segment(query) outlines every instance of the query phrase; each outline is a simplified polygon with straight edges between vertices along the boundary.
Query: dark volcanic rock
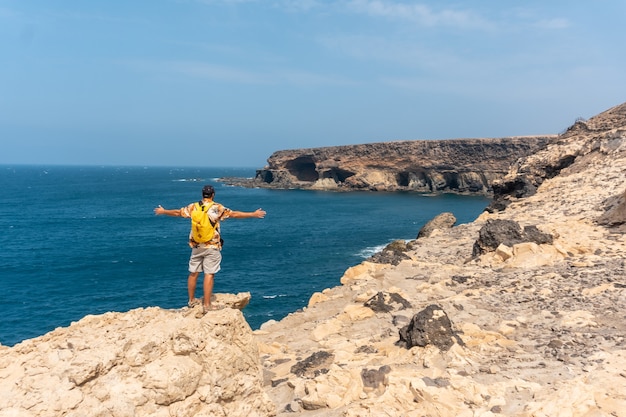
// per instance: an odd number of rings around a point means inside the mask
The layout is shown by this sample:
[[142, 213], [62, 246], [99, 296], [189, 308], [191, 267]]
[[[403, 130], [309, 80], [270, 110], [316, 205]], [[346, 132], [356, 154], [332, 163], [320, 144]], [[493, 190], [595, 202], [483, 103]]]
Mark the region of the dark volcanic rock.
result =
[[493, 251], [501, 244], [511, 247], [516, 244], [527, 242], [532, 242], [540, 244], [552, 243], [553, 237], [549, 234], [543, 233], [535, 226], [525, 226], [523, 230], [517, 222], [511, 220], [495, 219], [489, 219], [479, 231], [479, 237], [474, 244], [473, 249], [473, 256], [475, 257], [488, 252]]
[[554, 239], [552, 235], [542, 232], [534, 225], [525, 226], [523, 232], [523, 240], [529, 242], [533, 242], [539, 245], [542, 244], [552, 244]]
[[626, 223], [626, 189], [622, 194], [611, 198], [605, 202], [605, 206], [606, 210], [604, 214], [597, 219], [597, 223], [602, 225], [613, 226], [624, 224]]
[[304, 360], [297, 363], [291, 367], [291, 373], [301, 377], [313, 378], [318, 375], [328, 372], [328, 368], [334, 359], [334, 355], [325, 351], [317, 351]]
[[387, 374], [391, 373], [391, 368], [386, 365], [376, 369], [363, 369], [361, 372], [361, 377], [364, 387], [367, 388], [380, 390], [384, 390], [384, 386], [388, 385], [387, 378]]
[[367, 301], [364, 305], [369, 308], [376, 312], [390, 312], [411, 308], [411, 303], [398, 294], [396, 293], [379, 292]]
[[462, 345], [463, 342], [454, 331], [451, 323], [443, 308], [437, 305], [430, 305], [414, 316], [409, 324], [399, 330], [400, 339], [398, 345], [403, 346], [409, 349], [416, 346], [420, 347], [424, 347], [430, 344], [434, 345], [442, 351], [447, 351], [456, 342]]
[[402, 261], [406, 259], [411, 259], [405, 252], [409, 249], [406, 243], [402, 240], [398, 240], [393, 242], [388, 245], [381, 251], [371, 256], [371, 257], [366, 260], [373, 263], [387, 264], [398, 265]]

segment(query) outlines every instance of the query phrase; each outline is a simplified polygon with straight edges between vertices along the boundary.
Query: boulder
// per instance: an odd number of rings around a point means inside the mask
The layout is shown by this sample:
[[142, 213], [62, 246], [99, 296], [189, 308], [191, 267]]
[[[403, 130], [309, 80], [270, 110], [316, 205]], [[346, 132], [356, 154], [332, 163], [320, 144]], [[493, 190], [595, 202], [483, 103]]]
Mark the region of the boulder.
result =
[[523, 230], [519, 224], [513, 220], [499, 219], [488, 219], [479, 232], [479, 237], [474, 243], [472, 256], [475, 257], [485, 253], [495, 251], [501, 245], [512, 247], [517, 244], [528, 242], [539, 244], [552, 243], [553, 237], [549, 234], [542, 232], [535, 226], [525, 226]]
[[435, 230], [442, 229], [448, 229], [453, 227], [457, 220], [453, 213], [445, 212], [438, 215], [428, 222], [422, 227], [418, 233], [417, 238], [418, 239], [422, 237], [429, 237]]
[[398, 345], [410, 349], [415, 346], [422, 347], [429, 345], [433, 345], [442, 351], [447, 351], [454, 344], [455, 339], [461, 346], [463, 342], [452, 328], [451, 322], [442, 307], [435, 305], [430, 305], [415, 315], [409, 324], [399, 330], [400, 339]]
[[597, 220], [598, 224], [609, 226], [616, 226], [626, 223], [626, 188], [623, 193], [620, 195], [609, 198], [605, 203], [605, 211]]

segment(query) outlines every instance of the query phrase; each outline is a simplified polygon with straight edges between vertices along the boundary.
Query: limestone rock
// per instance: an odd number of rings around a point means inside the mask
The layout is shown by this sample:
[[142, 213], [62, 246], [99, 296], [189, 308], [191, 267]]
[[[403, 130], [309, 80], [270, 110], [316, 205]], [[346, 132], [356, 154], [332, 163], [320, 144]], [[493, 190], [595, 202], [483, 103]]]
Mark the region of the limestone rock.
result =
[[566, 132], [551, 140], [546, 147], [524, 158], [517, 160], [511, 167], [508, 174], [502, 178], [495, 180], [493, 185], [494, 199], [489, 211], [500, 211], [506, 208], [510, 202], [516, 199], [528, 197], [534, 194], [536, 189], [546, 180], [557, 177], [563, 171], [567, 171], [576, 161], [578, 170], [604, 157], [613, 158], [624, 152], [626, 145], [626, 103], [614, 107], [588, 120], [577, 120], [575, 124], [569, 127]]
[[108, 313], [97, 316], [88, 316], [66, 328], [59, 328], [43, 336], [23, 342], [3, 351], [0, 364], [0, 415], [39, 416], [154, 416], [167, 415], [188, 416], [214, 415], [233, 416], [270, 416], [275, 414], [275, 407], [263, 391], [258, 360], [258, 349], [248, 325], [238, 310], [226, 309], [210, 313], [197, 320], [188, 309], [170, 310], [147, 308], [121, 313]]
[[[515, 162], [499, 190], [508, 190], [499, 210], [486, 211], [473, 222], [439, 230], [412, 242], [394, 242], [389, 251], [404, 255], [396, 263], [365, 262], [347, 269], [340, 281], [342, 285], [328, 290], [308, 307], [256, 333], [265, 351], [264, 368], [285, 382], [266, 390], [284, 412], [279, 417], [306, 416], [343, 417], [380, 416], [549, 416], [623, 416], [626, 409], [626, 323], [622, 318], [626, 307], [626, 235], [624, 227], [596, 221], [617, 206], [625, 190], [626, 154], [626, 103], [576, 126], [551, 141], [547, 147]], [[304, 377], [289, 372], [292, 366], [320, 350], [334, 358]], [[470, 257], [485, 224], [509, 226], [501, 236], [484, 231], [480, 257]], [[407, 330], [411, 323], [418, 329], [432, 323], [432, 334], [441, 333], [440, 349], [423, 330], [410, 337]], [[316, 154], [291, 167], [296, 173], [307, 165], [311, 176], [320, 169]], [[366, 302], [373, 315], [346, 315], [357, 304]], [[400, 310], [402, 303], [391, 304], [395, 311], [386, 311], [393, 294], [400, 294], [411, 306]], [[420, 341], [409, 349], [398, 345], [400, 329], [407, 329], [405, 340]], [[446, 184], [441, 172], [428, 173], [433, 184]], [[418, 188], [427, 183], [411, 173], [406, 181]], [[390, 176], [374, 174], [363, 177], [381, 182]], [[353, 175], [343, 179], [359, 184], [361, 177]], [[418, 313], [430, 306], [430, 314]]]
[[250, 292], [241, 292], [236, 294], [222, 293], [215, 293], [213, 302], [216, 306], [225, 307], [241, 310], [245, 308], [249, 304], [251, 297]]

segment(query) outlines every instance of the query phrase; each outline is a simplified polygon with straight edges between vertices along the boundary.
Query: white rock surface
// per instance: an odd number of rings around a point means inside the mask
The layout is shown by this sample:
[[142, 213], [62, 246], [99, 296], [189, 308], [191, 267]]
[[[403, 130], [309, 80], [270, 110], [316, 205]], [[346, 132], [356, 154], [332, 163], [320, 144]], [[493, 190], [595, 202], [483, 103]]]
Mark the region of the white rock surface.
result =
[[45, 335], [0, 351], [0, 416], [111, 416], [265, 416], [274, 414], [274, 406], [261, 388], [262, 375], [258, 360], [258, 349], [250, 328], [239, 310], [227, 308], [209, 313], [200, 319], [196, 318], [193, 309], [165, 310], [158, 308], [147, 308], [121, 313], [108, 313], [97, 316], [88, 316], [66, 328], [59, 328]]

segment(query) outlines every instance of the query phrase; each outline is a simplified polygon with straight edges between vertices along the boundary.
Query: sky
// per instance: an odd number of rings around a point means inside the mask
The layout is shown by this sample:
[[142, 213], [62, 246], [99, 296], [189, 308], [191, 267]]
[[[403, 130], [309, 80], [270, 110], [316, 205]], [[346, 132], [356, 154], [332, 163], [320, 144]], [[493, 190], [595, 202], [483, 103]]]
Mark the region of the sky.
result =
[[97, 1], [71, 0], [0, 0], [0, 164], [142, 165], [147, 166], [263, 167], [271, 154], [279, 150], [405, 140], [481, 138], [561, 133], [579, 118], [588, 118], [626, 101], [626, 1], [620, 0], [435, 1], [359, 0], [119, 0]]

